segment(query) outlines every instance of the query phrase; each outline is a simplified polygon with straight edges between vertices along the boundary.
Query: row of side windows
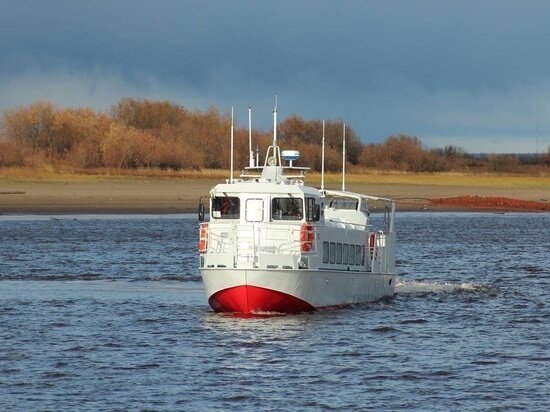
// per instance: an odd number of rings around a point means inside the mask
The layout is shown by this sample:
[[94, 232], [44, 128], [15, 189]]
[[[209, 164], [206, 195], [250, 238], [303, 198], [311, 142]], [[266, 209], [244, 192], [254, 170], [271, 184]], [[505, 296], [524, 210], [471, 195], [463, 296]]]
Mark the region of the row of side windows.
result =
[[323, 263], [351, 265], [365, 265], [365, 246], [361, 245], [345, 244], [333, 242], [323, 242]]

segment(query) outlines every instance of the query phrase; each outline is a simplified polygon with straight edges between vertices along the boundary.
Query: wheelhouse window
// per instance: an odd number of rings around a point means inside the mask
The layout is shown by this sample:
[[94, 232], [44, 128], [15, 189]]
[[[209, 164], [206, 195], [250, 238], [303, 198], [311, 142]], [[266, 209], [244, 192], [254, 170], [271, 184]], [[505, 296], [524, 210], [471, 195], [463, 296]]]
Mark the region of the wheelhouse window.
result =
[[272, 220], [303, 220], [303, 200], [300, 198], [272, 198]]
[[212, 217], [216, 219], [240, 219], [240, 200], [238, 197], [222, 196], [217, 196], [212, 198]]

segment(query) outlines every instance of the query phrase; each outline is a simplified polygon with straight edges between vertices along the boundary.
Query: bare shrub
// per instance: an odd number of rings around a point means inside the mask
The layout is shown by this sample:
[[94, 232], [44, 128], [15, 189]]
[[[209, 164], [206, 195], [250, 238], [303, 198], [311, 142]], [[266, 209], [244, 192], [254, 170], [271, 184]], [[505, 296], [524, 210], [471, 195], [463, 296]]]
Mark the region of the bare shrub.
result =
[[22, 107], [15, 110], [8, 111], [4, 114], [3, 123], [6, 136], [9, 139], [29, 146], [35, 152], [40, 149], [47, 149], [51, 146], [52, 136], [52, 129], [54, 121], [55, 108], [50, 102], [36, 102], [27, 107]]
[[154, 162], [154, 166], [163, 169], [172, 169], [176, 170], [183, 169], [192, 169], [199, 170], [203, 162], [203, 154], [190, 145], [172, 140], [170, 141], [159, 141], [159, 151], [157, 152], [157, 156]]
[[366, 167], [373, 168], [408, 171], [421, 171], [426, 168], [432, 168], [427, 164], [433, 161], [433, 157], [437, 156], [435, 153], [427, 154], [422, 147], [421, 141], [417, 137], [413, 137], [405, 135], [391, 136], [387, 140], [380, 145], [371, 144], [365, 147], [362, 152], [360, 158], [360, 163]]
[[24, 154], [23, 149], [20, 144], [13, 141], [4, 141], [0, 140], [0, 167], [23, 166], [24, 164]]
[[115, 106], [111, 110], [112, 116], [114, 120], [126, 126], [144, 130], [153, 130], [158, 131], [164, 126], [171, 126], [176, 127], [181, 125], [188, 112], [182, 107], [167, 101], [152, 101], [145, 99], [142, 100], [129, 98], [124, 98]]
[[440, 156], [436, 150], [431, 150], [429, 151], [425, 151], [422, 156], [419, 169], [415, 171], [424, 172], [442, 172], [451, 170], [449, 161], [444, 157]]
[[72, 150], [69, 157], [74, 165], [83, 168], [97, 168], [103, 166], [102, 155], [102, 145], [101, 140], [94, 138], [88, 138], [77, 143]]
[[[296, 115], [292, 115], [280, 123], [278, 128], [282, 142], [289, 146], [295, 146], [305, 143], [317, 148], [318, 151], [322, 143], [322, 120], [306, 120]], [[342, 121], [325, 121], [325, 143], [326, 147], [342, 153], [343, 129], [344, 125]], [[363, 147], [357, 134], [351, 126], [346, 125], [346, 159], [356, 165], [359, 161]]]
[[519, 164], [519, 161], [516, 155], [490, 155], [488, 161], [489, 169], [496, 172], [506, 172], [504, 173], [514, 172], [517, 168]]
[[154, 137], [144, 132], [131, 127], [118, 124], [113, 124], [104, 140], [102, 141], [101, 148], [103, 163], [106, 167], [123, 168], [129, 168], [148, 167], [155, 155], [155, 141]]
[[51, 133], [50, 146], [49, 150], [53, 153], [58, 154], [66, 154], [75, 146], [87, 139], [97, 139], [106, 134], [110, 120], [105, 115], [97, 115], [92, 109], [87, 108], [83, 109], [69, 109], [61, 110], [55, 113]]

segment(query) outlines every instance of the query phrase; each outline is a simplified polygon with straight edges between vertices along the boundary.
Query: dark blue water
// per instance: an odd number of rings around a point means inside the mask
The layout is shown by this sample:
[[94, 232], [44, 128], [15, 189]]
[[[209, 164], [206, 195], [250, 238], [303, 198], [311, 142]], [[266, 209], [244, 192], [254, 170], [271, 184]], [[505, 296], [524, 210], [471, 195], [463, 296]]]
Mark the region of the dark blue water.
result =
[[347, 309], [287, 316], [244, 318], [212, 313], [207, 305], [196, 266], [197, 224], [192, 216], [63, 216], [54, 217], [0, 216], [0, 410], [359, 410], [549, 411], [550, 407], [550, 214], [426, 214], [399, 214], [399, 293], [394, 299]]

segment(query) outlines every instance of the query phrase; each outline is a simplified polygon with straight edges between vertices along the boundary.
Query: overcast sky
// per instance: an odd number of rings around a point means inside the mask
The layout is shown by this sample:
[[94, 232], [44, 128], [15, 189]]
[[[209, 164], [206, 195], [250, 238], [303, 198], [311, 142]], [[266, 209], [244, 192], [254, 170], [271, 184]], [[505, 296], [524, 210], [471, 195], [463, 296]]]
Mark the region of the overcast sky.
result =
[[269, 129], [275, 92], [279, 97], [279, 120], [293, 114], [309, 119], [341, 119], [352, 126], [364, 142], [380, 142], [392, 134], [404, 133], [417, 136], [429, 147], [460, 146], [471, 152], [545, 152], [550, 144], [550, 1], [489, 0], [477, 1], [321, 1], [285, 0], [271, 1], [140, 1], [132, 0], [56, 1], [0, 0], [0, 110], [29, 104], [37, 100], [48, 100], [61, 107], [91, 107], [105, 112], [122, 97], [169, 100], [190, 109], [204, 109], [213, 104], [223, 112], [234, 106], [239, 125], [247, 126], [247, 106], [252, 105], [255, 126]]

